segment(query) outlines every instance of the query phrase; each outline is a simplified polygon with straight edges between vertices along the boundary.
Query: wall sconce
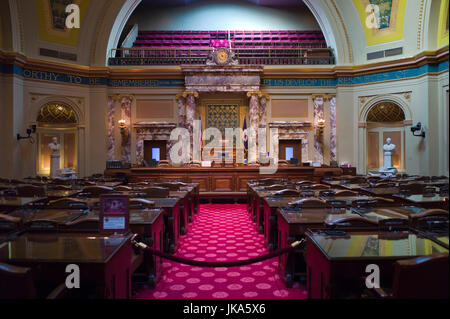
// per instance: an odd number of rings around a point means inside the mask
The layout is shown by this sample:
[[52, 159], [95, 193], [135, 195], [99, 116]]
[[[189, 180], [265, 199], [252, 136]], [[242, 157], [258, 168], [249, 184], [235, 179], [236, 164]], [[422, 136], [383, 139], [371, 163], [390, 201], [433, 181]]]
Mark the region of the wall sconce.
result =
[[120, 129], [120, 133], [122, 137], [122, 145], [126, 145], [128, 141], [129, 136], [129, 132], [128, 127], [126, 121], [127, 120], [122, 119], [118, 121], [119, 127]]
[[317, 122], [317, 135], [319, 135], [323, 134], [323, 132], [325, 125], [325, 120], [323, 119], [319, 119]]
[[30, 135], [36, 133], [36, 125], [32, 125], [26, 130], [27, 136], [22, 136], [19, 134], [17, 134], [17, 140], [19, 141], [23, 139], [29, 139], [32, 144], [34, 143], [34, 138]]
[[[411, 129], [412, 134], [413, 132], [413, 136], [421, 137], [425, 137], [425, 133], [421, 124], [421, 122], [418, 122], [416, 126], [412, 126]], [[419, 134], [415, 134], [416, 131], [420, 131]]]

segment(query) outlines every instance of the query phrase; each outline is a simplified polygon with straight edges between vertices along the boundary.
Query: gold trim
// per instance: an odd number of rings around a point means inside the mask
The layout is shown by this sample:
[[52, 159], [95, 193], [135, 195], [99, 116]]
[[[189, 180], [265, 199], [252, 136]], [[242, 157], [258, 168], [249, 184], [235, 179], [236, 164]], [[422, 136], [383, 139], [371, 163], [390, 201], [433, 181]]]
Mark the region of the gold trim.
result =
[[419, 12], [418, 30], [417, 35], [417, 49], [420, 50], [421, 44], [422, 26], [423, 20], [424, 4], [424, 0], [421, 0]]
[[195, 97], [195, 98], [199, 98], [199, 93], [196, 91], [184, 91], [182, 94], [183, 97], [186, 98], [189, 96], [191, 96], [191, 95]]

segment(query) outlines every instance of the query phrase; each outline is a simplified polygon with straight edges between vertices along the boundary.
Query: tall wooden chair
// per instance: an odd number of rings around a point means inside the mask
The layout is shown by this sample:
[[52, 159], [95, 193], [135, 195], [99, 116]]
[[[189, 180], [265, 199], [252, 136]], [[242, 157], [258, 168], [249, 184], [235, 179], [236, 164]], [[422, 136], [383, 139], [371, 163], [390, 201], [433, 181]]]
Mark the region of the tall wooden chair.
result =
[[155, 187], [148, 187], [141, 190], [141, 192], [146, 194], [146, 197], [151, 198], [165, 198], [169, 196], [169, 189], [164, 187], [159, 187], [153, 186]]
[[42, 187], [31, 185], [23, 185], [17, 187], [17, 193], [19, 197], [45, 197], [46, 193], [44, 187]]
[[448, 253], [441, 253], [428, 256], [411, 259], [399, 260], [394, 263], [394, 273], [392, 287], [391, 289], [381, 288], [374, 288], [375, 296], [380, 298], [409, 299], [449, 299], [449, 257]]
[[[34, 299], [38, 297], [36, 288], [34, 282], [34, 278], [32, 269], [27, 267], [20, 267], [2, 263], [0, 263], [0, 299]], [[53, 290], [47, 297], [47, 299], [60, 299], [64, 297], [67, 292], [65, 282]]]

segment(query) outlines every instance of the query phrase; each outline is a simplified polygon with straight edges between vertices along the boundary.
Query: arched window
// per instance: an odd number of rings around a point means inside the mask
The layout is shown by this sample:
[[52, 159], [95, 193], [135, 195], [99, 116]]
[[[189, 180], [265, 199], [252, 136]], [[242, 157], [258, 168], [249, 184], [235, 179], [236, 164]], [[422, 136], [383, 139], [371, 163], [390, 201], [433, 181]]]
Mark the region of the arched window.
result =
[[404, 169], [405, 136], [404, 123], [406, 118], [403, 109], [393, 101], [381, 101], [372, 106], [368, 112], [366, 117], [367, 127], [367, 160], [366, 164], [369, 171], [384, 168], [384, 151], [383, 146], [386, 142], [387, 138], [391, 138], [391, 143], [396, 146], [392, 154], [392, 166], [396, 168], [400, 171]]
[[76, 113], [72, 107], [66, 104], [58, 102], [52, 102], [44, 105], [40, 108], [36, 121], [38, 125], [38, 134], [37, 169], [38, 175], [48, 176], [50, 172], [50, 156], [52, 152], [49, 147], [53, 137], [56, 137], [60, 146], [60, 167], [77, 171], [77, 124], [78, 122]]

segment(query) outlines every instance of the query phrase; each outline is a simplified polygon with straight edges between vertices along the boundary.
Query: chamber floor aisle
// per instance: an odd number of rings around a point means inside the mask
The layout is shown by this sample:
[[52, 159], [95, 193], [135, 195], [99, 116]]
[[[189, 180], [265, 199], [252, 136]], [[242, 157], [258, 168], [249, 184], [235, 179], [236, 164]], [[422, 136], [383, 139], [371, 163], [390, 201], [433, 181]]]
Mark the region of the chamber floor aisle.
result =
[[[277, 258], [247, 266], [227, 268], [211, 268], [195, 267], [167, 261], [164, 262], [164, 274], [162, 279], [154, 290], [146, 289], [139, 292], [134, 298], [147, 299], [183, 299], [187, 298], [210, 299], [219, 298], [242, 299], [250, 298], [265, 299], [287, 298], [298, 299], [306, 299], [306, 291], [298, 287], [290, 289], [285, 288], [277, 273]], [[255, 225], [246, 210], [246, 205], [229, 204], [225, 205], [201, 205], [200, 211], [191, 225], [188, 234], [182, 237], [177, 255], [183, 257], [200, 261], [228, 261], [243, 260], [262, 255], [268, 252], [264, 245], [263, 235], [258, 234], [255, 229]]]

